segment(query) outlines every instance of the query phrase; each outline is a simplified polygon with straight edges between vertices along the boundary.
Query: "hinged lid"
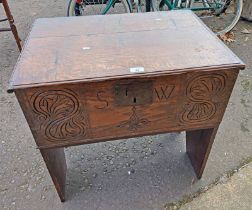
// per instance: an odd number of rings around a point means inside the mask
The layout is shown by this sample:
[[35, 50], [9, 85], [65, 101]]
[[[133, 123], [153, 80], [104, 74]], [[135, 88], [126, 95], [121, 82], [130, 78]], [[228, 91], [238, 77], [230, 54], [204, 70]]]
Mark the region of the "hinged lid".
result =
[[220, 69], [233, 67], [242, 69], [245, 67], [242, 61], [229, 50], [198, 18], [192, 11], [184, 11], [158, 12], [135, 14], [103, 15], [97, 16], [75, 17], [45, 18], [36, 20], [20, 57], [16, 66], [10, 82], [10, 90], [32, 86], [60, 83], [83, 81], [92, 81], [116, 78], [125, 78], [139, 75], [143, 76], [152, 75], [170, 74], [187, 71], [199, 70]]

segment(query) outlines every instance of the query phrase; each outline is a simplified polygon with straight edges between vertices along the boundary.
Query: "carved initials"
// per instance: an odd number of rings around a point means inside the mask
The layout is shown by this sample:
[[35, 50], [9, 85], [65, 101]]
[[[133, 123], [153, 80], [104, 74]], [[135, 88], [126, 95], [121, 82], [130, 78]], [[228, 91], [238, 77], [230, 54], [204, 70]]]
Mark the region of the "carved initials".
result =
[[106, 93], [104, 92], [106, 91], [98, 91], [97, 93], [97, 97], [98, 101], [102, 102], [103, 104], [99, 106], [94, 106], [98, 109], [103, 109], [107, 107], [108, 107], [109, 104], [107, 100], [103, 98], [102, 99], [102, 94]]
[[175, 87], [175, 85], [166, 85], [165, 87], [163, 86], [162, 85], [159, 89], [155, 88], [155, 91], [157, 96], [160, 101], [164, 99], [165, 100], [169, 99], [169, 98], [171, 95]]

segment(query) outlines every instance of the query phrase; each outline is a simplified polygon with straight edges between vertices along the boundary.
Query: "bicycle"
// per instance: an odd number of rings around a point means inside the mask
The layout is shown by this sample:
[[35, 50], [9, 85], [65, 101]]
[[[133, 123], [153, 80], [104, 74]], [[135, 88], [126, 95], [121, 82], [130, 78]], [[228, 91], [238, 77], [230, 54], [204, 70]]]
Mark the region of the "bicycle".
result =
[[130, 1], [128, 0], [70, 0], [68, 6], [68, 10], [67, 15], [70, 16], [79, 16], [94, 15], [103, 14], [101, 15], [108, 14], [114, 14], [129, 13], [132, 11]]
[[210, 28], [218, 35], [226, 33], [233, 29], [239, 20], [242, 12], [243, 0], [145, 0], [144, 2], [141, 0], [70, 0], [68, 8], [68, 16], [92, 15], [103, 14], [115, 14], [135, 12], [165, 11], [175, 10], [180, 9], [189, 9], [195, 12], [206, 24]]

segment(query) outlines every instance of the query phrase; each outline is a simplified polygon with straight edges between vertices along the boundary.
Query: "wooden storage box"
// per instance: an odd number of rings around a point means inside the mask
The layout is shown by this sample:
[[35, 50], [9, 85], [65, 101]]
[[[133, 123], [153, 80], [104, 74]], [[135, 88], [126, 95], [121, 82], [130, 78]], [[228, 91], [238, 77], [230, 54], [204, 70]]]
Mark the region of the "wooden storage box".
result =
[[202, 175], [215, 135], [224, 113], [239, 71], [246, 66], [190, 11], [173, 11], [153, 13], [62, 18], [38, 19], [34, 24], [11, 79], [9, 91], [14, 91], [16, 95], [31, 129], [35, 140], [43, 156], [62, 201], [64, 200], [64, 190], [66, 167], [63, 147], [109, 140], [177, 131], [187, 131], [186, 145], [188, 153], [198, 178]]

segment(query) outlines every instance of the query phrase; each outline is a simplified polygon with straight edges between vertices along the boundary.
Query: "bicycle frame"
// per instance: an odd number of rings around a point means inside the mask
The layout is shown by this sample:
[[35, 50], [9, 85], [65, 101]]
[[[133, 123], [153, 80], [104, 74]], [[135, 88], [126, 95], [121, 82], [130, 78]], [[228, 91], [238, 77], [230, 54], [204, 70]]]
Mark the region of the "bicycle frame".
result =
[[[191, 7], [192, 4], [194, 4], [195, 0], [186, 0], [186, 5], [183, 9], [182, 6], [182, 0], [164, 0], [165, 5], [167, 6], [169, 10], [184, 9], [189, 9], [193, 11], [208, 10], [212, 10], [218, 8], [219, 8], [224, 5], [219, 3], [215, 0], [214, 1], [214, 3], [210, 3], [209, 0], [202, 0], [203, 7]], [[107, 5], [102, 12], [102, 15], [105, 15], [110, 9], [118, 0], [108, 0], [106, 5]], [[213, 5], [215, 6], [212, 6]]]
[[[103, 15], [105, 15], [110, 9], [114, 4], [115, 6], [115, 3], [119, 0], [106, 0], [108, 1], [104, 1], [106, 2], [106, 6], [101, 13]], [[75, 2], [81, 5], [81, 3], [82, 5], [84, 1], [82, 0], [75, 0]]]
[[203, 7], [191, 7], [191, 5], [193, 5], [195, 1], [196, 0], [186, 0], [186, 6], [183, 8], [181, 8], [182, 2], [181, 0], [173, 0], [175, 1], [169, 0], [164, 0], [165, 5], [167, 6], [169, 10], [182, 9], [189, 9], [193, 11], [208, 10], [212, 10], [217, 8], [221, 8], [222, 4], [217, 2], [218, 1], [214, 0], [214, 3], [210, 3], [209, 0], [202, 0]]
[[[68, 15], [73, 16], [88, 15], [89, 9], [87, 7], [87, 14], [84, 13], [85, 6], [98, 4], [102, 4], [102, 6], [98, 7], [99, 11], [97, 13], [103, 15], [107, 14], [112, 7], [115, 9], [111, 11], [117, 13], [121, 11], [117, 4], [123, 4], [124, 8], [123, 12], [139, 12], [162, 11], [182, 9], [188, 9], [194, 11], [204, 11], [202, 12], [196, 12], [196, 15], [203, 19], [206, 24], [210, 22], [211, 18], [215, 18], [215, 19], [210, 27], [217, 34], [223, 34], [229, 32], [238, 22], [242, 12], [243, 0], [142, 0], [147, 2], [143, 5], [140, 0], [76, 0], [70, 0], [68, 7]], [[223, 19], [225, 25], [223, 27], [219, 25], [214, 23], [220, 19]], [[95, 9], [92, 12], [96, 13]], [[73, 3], [76, 2], [76, 4]]]
[[108, 0], [107, 5], [102, 12], [102, 15], [105, 15], [109, 10], [118, 0]]
[[102, 15], [106, 14], [112, 6], [116, 1], [117, 0], [109, 0], [107, 3], [107, 5], [102, 12]]

